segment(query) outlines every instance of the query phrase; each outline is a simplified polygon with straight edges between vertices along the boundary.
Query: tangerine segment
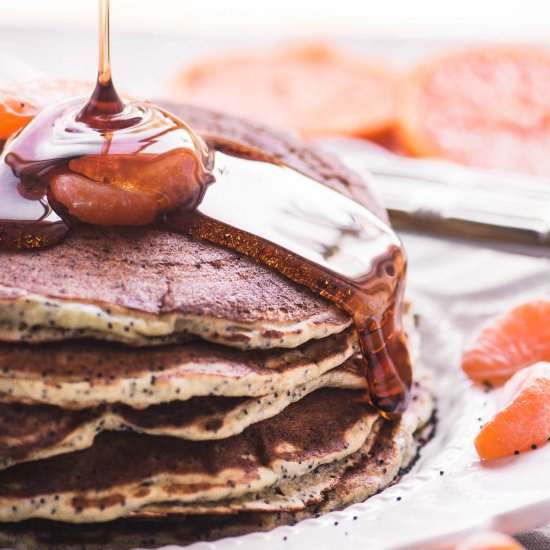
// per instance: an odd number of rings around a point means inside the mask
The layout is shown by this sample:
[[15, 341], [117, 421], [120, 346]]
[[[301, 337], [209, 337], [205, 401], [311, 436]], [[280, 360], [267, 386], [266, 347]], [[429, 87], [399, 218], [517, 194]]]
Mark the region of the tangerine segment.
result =
[[[114, 188], [140, 193], [154, 198], [157, 204], [156, 211], [165, 212], [178, 208], [192, 209], [201, 201], [204, 189], [200, 171], [201, 163], [196, 154], [188, 149], [181, 147], [162, 154], [131, 154], [87, 155], [73, 159], [69, 163], [70, 169], [91, 180], [104, 183]], [[112, 222], [115, 226], [120, 224], [114, 217]]]
[[43, 108], [54, 103], [77, 97], [90, 95], [93, 90], [93, 84], [88, 82], [61, 80], [50, 80], [41, 79], [5, 85], [0, 90], [0, 140], [5, 140], [18, 130], [24, 126]]
[[188, 210], [194, 208], [202, 198], [204, 187], [199, 171], [200, 162], [195, 153], [185, 148], [178, 148], [163, 154], [134, 154], [86, 155], [70, 160], [68, 164], [72, 173], [57, 176], [52, 182], [51, 192], [54, 199], [65, 207], [72, 216], [83, 222], [99, 225], [146, 225], [153, 222], [159, 214], [179, 208]]
[[71, 215], [83, 222], [98, 225], [146, 225], [153, 222], [158, 212], [156, 199], [152, 196], [131, 190], [112, 186], [101, 182], [97, 182], [78, 174], [65, 174], [57, 177], [52, 181], [51, 189], [56, 201], [64, 206]]
[[521, 369], [540, 361], [550, 361], [550, 300], [539, 300], [519, 305], [503, 315], [492, 320], [482, 328], [473, 341], [465, 350], [462, 357], [462, 367], [466, 374], [473, 380], [480, 383], [488, 383], [494, 385], [501, 385], [516, 372]]
[[511, 399], [503, 409], [498, 412], [495, 417], [484, 426], [474, 441], [477, 452], [482, 460], [487, 460], [515, 454], [530, 449], [534, 449], [546, 442], [550, 436], [550, 363], [538, 363], [515, 374], [507, 383], [502, 392]]
[[183, 71], [172, 84], [171, 95], [173, 99], [225, 111], [238, 115], [260, 119], [278, 126], [293, 128], [306, 137], [335, 134], [373, 136], [388, 130], [395, 123], [395, 100], [397, 89], [397, 76], [378, 62], [342, 52], [323, 45], [310, 45], [287, 49], [269, 54], [233, 56], [203, 61]]
[[524, 547], [512, 538], [505, 534], [489, 531], [471, 535], [455, 547], [455, 550], [524, 550]]
[[550, 176], [550, 93], [550, 53], [544, 50], [522, 47], [485, 47], [453, 53], [431, 61], [421, 66], [406, 79], [401, 89], [397, 109], [398, 114], [397, 133], [400, 141], [408, 153], [414, 156], [440, 157], [473, 166]]

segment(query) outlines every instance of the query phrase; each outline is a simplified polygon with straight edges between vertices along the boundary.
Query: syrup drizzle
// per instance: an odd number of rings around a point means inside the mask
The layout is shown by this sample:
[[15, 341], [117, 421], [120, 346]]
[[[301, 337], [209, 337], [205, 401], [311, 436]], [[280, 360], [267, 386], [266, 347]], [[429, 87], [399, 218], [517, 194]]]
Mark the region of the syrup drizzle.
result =
[[185, 123], [152, 104], [122, 101], [113, 85], [109, 56], [109, 0], [100, 0], [100, 53], [98, 79], [92, 97], [83, 107], [80, 99], [47, 108], [7, 144], [0, 161], [0, 248], [32, 249], [52, 245], [64, 238], [75, 223], [84, 222], [108, 225], [140, 225], [163, 220], [172, 230], [187, 233], [237, 251], [280, 272], [284, 276], [338, 305], [353, 318], [366, 365], [370, 402], [387, 418], [397, 417], [407, 408], [412, 380], [412, 370], [401, 321], [404, 279], [406, 262], [400, 242], [391, 229], [367, 209], [332, 189], [255, 151], [232, 144], [216, 142], [212, 151]]
[[145, 225], [153, 222], [161, 214], [174, 209], [187, 210], [196, 208], [213, 178], [211, 172], [213, 157], [204, 143], [183, 121], [150, 103], [121, 100], [112, 82], [109, 45], [109, 0], [99, 0], [100, 56], [97, 82], [91, 98], [85, 103], [78, 99], [54, 105], [45, 109], [7, 143], [0, 159], [0, 191], [7, 200], [0, 201], [0, 247], [27, 249], [54, 245], [66, 236], [71, 226], [79, 221], [103, 225]]
[[244, 158], [231, 146], [218, 146], [216, 153], [215, 185], [211, 186], [197, 209], [188, 213], [174, 212], [167, 216], [168, 225], [177, 231], [187, 233], [237, 251], [267, 265], [339, 306], [353, 318], [365, 362], [371, 403], [386, 417], [397, 417], [407, 407], [412, 379], [412, 370], [404, 333], [400, 322], [406, 261], [399, 239], [391, 229], [367, 209], [340, 193], [290, 168], [266, 160], [250, 160], [250, 156], [258, 158], [252, 151], [244, 151], [248, 158]]

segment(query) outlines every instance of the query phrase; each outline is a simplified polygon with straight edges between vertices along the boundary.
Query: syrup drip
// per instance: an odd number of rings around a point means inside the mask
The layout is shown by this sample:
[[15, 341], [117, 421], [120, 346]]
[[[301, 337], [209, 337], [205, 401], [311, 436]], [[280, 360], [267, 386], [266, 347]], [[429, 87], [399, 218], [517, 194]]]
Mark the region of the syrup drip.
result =
[[142, 225], [161, 220], [173, 230], [196, 236], [239, 252], [273, 268], [291, 280], [338, 305], [353, 318], [366, 365], [370, 401], [386, 418], [398, 417], [407, 407], [412, 379], [412, 370], [401, 322], [405, 263], [402, 246], [391, 229], [364, 207], [330, 188], [255, 151], [218, 142], [213, 153], [185, 123], [152, 104], [122, 101], [113, 86], [109, 57], [108, 26], [109, 19], [108, 0], [100, 0], [100, 56], [98, 81], [91, 99], [84, 105], [80, 99], [47, 108], [7, 144], [0, 161], [0, 248], [32, 249], [49, 246], [63, 239], [75, 223], [83, 222], [107, 225]]
[[187, 213], [174, 212], [167, 216], [168, 225], [177, 231], [187, 233], [237, 251], [267, 265], [338, 305], [353, 318], [365, 362], [371, 403], [385, 416], [394, 417], [403, 412], [408, 403], [412, 372], [407, 346], [400, 320], [406, 262], [399, 239], [391, 229], [367, 209], [340, 193], [292, 169], [261, 158], [257, 151], [236, 151], [232, 145], [219, 146], [216, 152], [215, 185], [211, 186], [197, 209]]

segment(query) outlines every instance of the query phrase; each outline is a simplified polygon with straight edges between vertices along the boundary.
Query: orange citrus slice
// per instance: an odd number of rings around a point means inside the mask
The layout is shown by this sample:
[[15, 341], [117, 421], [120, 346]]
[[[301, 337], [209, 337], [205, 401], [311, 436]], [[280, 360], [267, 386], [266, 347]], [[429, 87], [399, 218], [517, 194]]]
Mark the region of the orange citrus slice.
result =
[[171, 88], [172, 99], [228, 112], [232, 114], [259, 119], [278, 126], [292, 128], [307, 137], [337, 134], [371, 136], [387, 131], [395, 120], [395, 102], [397, 79], [393, 72], [377, 62], [322, 46], [304, 46], [263, 55], [244, 55], [205, 60], [183, 71], [174, 81]]
[[414, 156], [440, 157], [473, 166], [550, 176], [550, 83], [550, 51], [519, 47], [485, 47], [449, 54], [418, 67], [403, 84], [399, 98], [397, 132], [400, 141], [408, 153]]
[[463, 353], [462, 360], [462, 368], [469, 377], [476, 382], [494, 385], [501, 385], [516, 372], [521, 369], [540, 361], [550, 361], [550, 300], [539, 300], [520, 305], [501, 316], [491, 320], [483, 327]]
[[94, 84], [89, 82], [41, 79], [18, 83], [8, 84], [0, 88], [0, 140], [6, 140], [12, 134], [24, 126], [43, 108], [51, 104], [61, 101], [82, 96], [88, 96], [92, 93]]
[[495, 416], [491, 421], [484, 425], [474, 442], [480, 458], [487, 460], [520, 453], [529, 449], [534, 449], [547, 442], [550, 435], [550, 363], [539, 363], [516, 373], [507, 383], [503, 389], [503, 396], [505, 400], [505, 405]]
[[524, 547], [512, 538], [507, 535], [501, 533], [488, 531], [471, 535], [455, 547], [455, 550], [524, 550]]

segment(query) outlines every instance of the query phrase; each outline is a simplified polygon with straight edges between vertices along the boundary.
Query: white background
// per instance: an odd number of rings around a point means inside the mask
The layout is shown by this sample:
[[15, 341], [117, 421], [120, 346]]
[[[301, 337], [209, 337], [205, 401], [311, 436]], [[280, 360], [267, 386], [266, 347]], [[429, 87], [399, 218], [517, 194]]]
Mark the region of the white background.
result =
[[[239, 30], [247, 33], [273, 31], [308, 33], [358, 31], [385, 33], [428, 34], [439, 37], [474, 35], [487, 37], [532, 38], [544, 39], [550, 32], [550, 2], [546, 0], [381, 0], [277, 0], [273, 1], [249, 0], [111, 0], [114, 24], [119, 28], [134, 29], [183, 29], [209, 32], [213, 30]], [[88, 27], [95, 21], [97, 0], [0, 0], [0, 22], [1, 26], [18, 25], [74, 25]]]
[[[482, 41], [550, 42], [550, 0], [318, 0], [276, 0], [269, 2], [262, 0], [111, 0], [112, 58], [116, 84], [122, 89], [138, 95], [157, 98], [166, 97], [169, 81], [180, 68], [202, 56], [236, 51], [269, 48], [281, 41], [329, 40], [348, 48], [385, 57], [389, 63], [400, 66], [430, 54], [465, 42]], [[30, 63], [44, 73], [54, 77], [94, 80], [97, 64], [97, 0], [0, 0], [0, 52], [10, 53]]]

